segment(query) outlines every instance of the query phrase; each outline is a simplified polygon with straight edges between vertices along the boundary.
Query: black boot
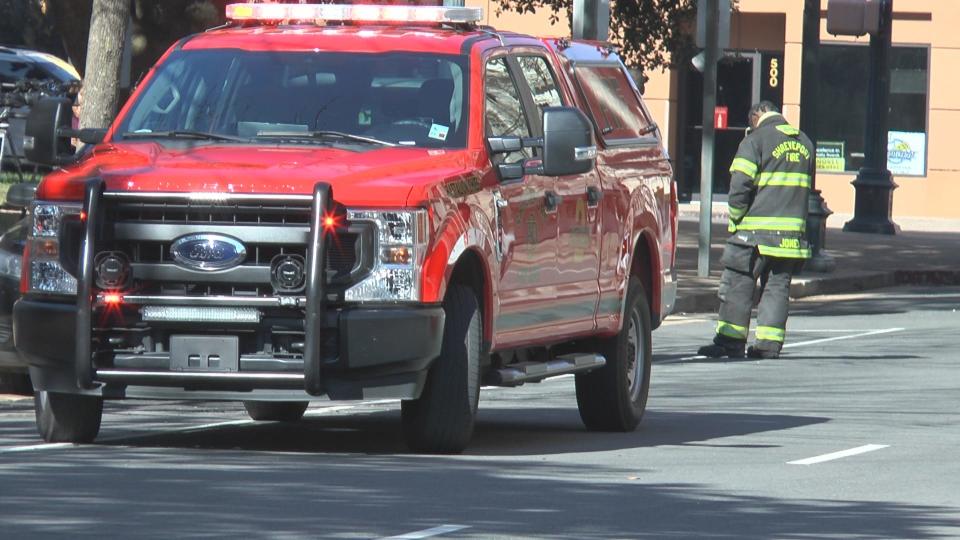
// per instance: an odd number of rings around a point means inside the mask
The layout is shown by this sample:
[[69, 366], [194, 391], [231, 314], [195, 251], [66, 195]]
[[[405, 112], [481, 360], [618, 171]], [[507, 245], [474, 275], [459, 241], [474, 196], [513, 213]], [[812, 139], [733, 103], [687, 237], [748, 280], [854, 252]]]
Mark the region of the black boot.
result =
[[756, 359], [775, 359], [779, 358], [782, 344], [778, 342], [765, 340], [758, 340], [756, 343], [748, 348], [747, 353], [748, 357]]
[[700, 347], [697, 354], [711, 358], [721, 358], [725, 357], [734, 358], [744, 358], [745, 342], [731, 339], [721, 335], [716, 335], [713, 341], [713, 344]]

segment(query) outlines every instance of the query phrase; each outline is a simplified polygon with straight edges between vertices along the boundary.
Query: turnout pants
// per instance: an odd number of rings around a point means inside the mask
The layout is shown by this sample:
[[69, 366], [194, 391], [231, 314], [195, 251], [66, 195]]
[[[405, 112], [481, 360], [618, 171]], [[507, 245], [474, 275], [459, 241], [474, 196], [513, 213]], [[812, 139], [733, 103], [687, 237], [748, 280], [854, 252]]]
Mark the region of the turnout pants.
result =
[[756, 334], [756, 347], [779, 351], [783, 344], [789, 305], [789, 289], [792, 277], [799, 265], [797, 259], [772, 257], [760, 255], [756, 247], [727, 244], [722, 259], [725, 268], [721, 278], [719, 290], [720, 305], [716, 342], [745, 342], [748, 338], [752, 307], [759, 278], [760, 284], [760, 296]]

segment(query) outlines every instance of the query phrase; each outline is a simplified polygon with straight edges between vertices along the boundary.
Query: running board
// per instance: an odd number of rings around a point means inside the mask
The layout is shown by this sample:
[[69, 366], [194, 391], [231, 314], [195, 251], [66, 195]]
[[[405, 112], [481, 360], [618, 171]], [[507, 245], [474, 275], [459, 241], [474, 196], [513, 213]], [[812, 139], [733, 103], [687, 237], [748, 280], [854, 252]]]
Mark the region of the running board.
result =
[[491, 372], [485, 377], [484, 384], [488, 386], [502, 386], [511, 387], [530, 382], [539, 382], [547, 378], [565, 374], [580, 373], [596, 369], [605, 365], [606, 361], [603, 356], [595, 354], [567, 354], [546, 362], [528, 362], [513, 364]]

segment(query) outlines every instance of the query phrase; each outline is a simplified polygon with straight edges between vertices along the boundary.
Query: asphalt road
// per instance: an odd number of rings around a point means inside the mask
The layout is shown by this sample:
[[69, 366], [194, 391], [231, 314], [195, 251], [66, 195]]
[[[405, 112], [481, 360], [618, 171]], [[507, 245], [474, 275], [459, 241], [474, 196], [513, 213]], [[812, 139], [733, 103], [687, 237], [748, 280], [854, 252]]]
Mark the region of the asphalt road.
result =
[[306, 419], [297, 424], [251, 423], [237, 404], [142, 402], [109, 404], [98, 444], [82, 446], [38, 444], [29, 401], [0, 401], [0, 538], [56, 537], [399, 538], [730, 538], [960, 538], [960, 368], [955, 350], [960, 336], [960, 289], [893, 289], [870, 294], [816, 299], [795, 303], [785, 355], [779, 360], [707, 361], [690, 355], [712, 333], [711, 317], [676, 317], [653, 335], [656, 360], [648, 412], [638, 432], [627, 434], [587, 433], [577, 414], [572, 377], [517, 388], [484, 391], [476, 436], [468, 452], [459, 456], [418, 456], [405, 453], [400, 437], [398, 408], [395, 402], [325, 403], [311, 408]]

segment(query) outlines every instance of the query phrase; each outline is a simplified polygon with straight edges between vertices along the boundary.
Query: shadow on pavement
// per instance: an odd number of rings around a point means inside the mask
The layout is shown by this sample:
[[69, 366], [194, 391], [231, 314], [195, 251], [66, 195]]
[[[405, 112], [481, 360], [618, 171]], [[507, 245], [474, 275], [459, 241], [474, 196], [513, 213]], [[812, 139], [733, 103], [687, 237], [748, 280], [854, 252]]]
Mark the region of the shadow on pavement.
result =
[[[480, 409], [473, 439], [466, 455], [487, 456], [530, 456], [617, 451], [636, 448], [683, 445], [690, 443], [788, 429], [826, 422], [829, 418], [800, 416], [701, 412], [649, 411], [637, 431], [630, 433], [586, 432], [575, 408], [492, 408]], [[98, 443], [102, 445], [144, 448], [197, 448], [219, 450], [242, 449], [248, 451], [288, 452], [318, 454], [402, 454], [408, 452], [403, 442], [398, 412], [391, 411], [330, 417], [311, 417], [297, 423], [265, 423], [221, 427], [202, 431], [165, 433]]]
[[957, 527], [960, 517], [948, 507], [868, 501], [835, 501], [775, 498], [722, 491], [701, 484], [645, 482], [646, 470], [639, 468], [534, 461], [482, 460], [467, 457], [271, 455], [229, 451], [216, 454], [186, 449], [177, 452], [134, 447], [104, 453], [102, 448], [85, 448], [40, 454], [16, 455], [0, 465], [0, 482], [6, 495], [0, 508], [6, 537], [151, 537], [174, 538], [200, 536], [232, 538], [367, 538], [400, 533], [448, 523], [468, 524], [473, 538], [512, 537], [565, 539], [654, 538], [766, 539], [773, 538], [941, 538], [948, 527]]

